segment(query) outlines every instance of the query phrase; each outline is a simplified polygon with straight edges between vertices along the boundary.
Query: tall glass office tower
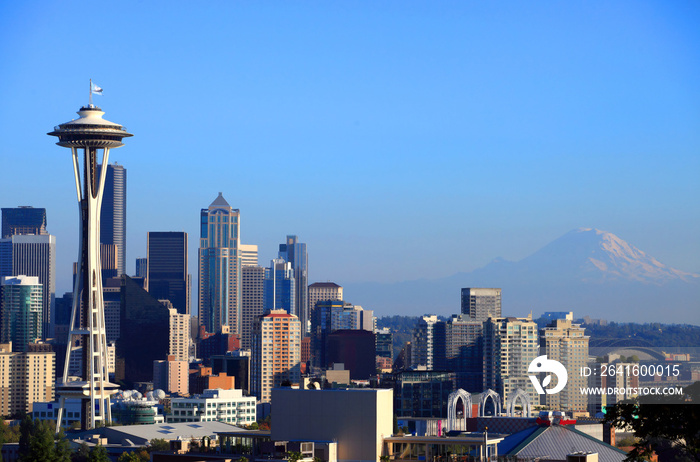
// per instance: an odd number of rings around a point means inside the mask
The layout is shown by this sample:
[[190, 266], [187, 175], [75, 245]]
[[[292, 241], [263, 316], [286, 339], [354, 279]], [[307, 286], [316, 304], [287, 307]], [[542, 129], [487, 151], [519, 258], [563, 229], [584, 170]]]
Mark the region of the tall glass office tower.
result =
[[290, 314], [297, 315], [296, 292], [296, 286], [293, 269], [291, 264], [283, 259], [275, 259], [271, 261], [271, 266], [265, 270], [264, 289], [264, 300], [263, 304], [265, 312], [282, 309]]
[[42, 286], [42, 327], [41, 332], [44, 338], [54, 337], [54, 321], [56, 274], [56, 237], [49, 234], [30, 234], [24, 235], [16, 234], [0, 240], [0, 277], [25, 275], [38, 277], [39, 282]]
[[147, 282], [148, 292], [157, 300], [168, 299], [180, 314], [190, 314], [190, 297], [188, 267], [188, 237], [186, 232], [147, 232]]
[[199, 292], [198, 303], [200, 323], [209, 333], [221, 332], [223, 326], [228, 326], [231, 333], [241, 335], [241, 296], [240, 223], [240, 211], [231, 207], [220, 192], [218, 196], [207, 209], [202, 209], [200, 216], [201, 220], [199, 258]]
[[[126, 169], [121, 165], [115, 163], [113, 164], [108, 164], [105, 179], [101, 214], [100, 219], [100, 243], [107, 246], [114, 245], [117, 251], [117, 277], [126, 273], [125, 269], [126, 263]], [[97, 172], [101, 171], [102, 165], [100, 165]]]
[[300, 243], [297, 235], [287, 235], [285, 244], [280, 244], [278, 257], [290, 263], [293, 271], [293, 275], [295, 282], [295, 294], [294, 309], [289, 313], [295, 315], [300, 319], [302, 336], [306, 336], [310, 329], [310, 322], [308, 302], [308, 257], [306, 243]]

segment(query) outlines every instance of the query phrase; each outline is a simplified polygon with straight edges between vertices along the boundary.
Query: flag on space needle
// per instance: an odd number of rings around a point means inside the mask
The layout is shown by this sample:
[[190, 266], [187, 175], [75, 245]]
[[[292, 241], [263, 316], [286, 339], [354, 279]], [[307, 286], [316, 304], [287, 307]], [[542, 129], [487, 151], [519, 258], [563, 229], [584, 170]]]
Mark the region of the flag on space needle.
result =
[[91, 93], [94, 94], [103, 95], [103, 89], [97, 85], [91, 82]]

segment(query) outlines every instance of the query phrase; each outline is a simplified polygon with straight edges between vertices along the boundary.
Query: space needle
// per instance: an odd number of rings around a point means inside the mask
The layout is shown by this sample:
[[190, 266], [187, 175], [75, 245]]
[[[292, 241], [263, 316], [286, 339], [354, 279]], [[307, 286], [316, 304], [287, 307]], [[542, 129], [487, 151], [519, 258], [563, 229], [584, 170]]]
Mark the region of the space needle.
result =
[[[102, 90], [90, 81], [90, 104], [79, 109], [77, 119], [58, 125], [48, 135], [58, 137], [57, 145], [71, 149], [80, 220], [78, 271], [73, 290], [73, 300], [66, 357], [62, 381], [57, 385], [56, 392], [61, 399], [57, 422], [57, 433], [60, 429], [66, 398], [76, 398], [81, 400], [81, 429], [86, 430], [111, 423], [110, 396], [116, 392], [117, 385], [109, 382], [103, 293], [100, 254], [100, 218], [104, 186], [110, 148], [123, 147], [122, 139], [131, 136], [123, 126], [103, 119], [104, 112], [92, 103], [92, 93], [101, 94]], [[80, 377], [69, 376], [70, 355], [81, 353], [82, 372]], [[101, 151], [101, 167], [98, 171], [98, 157]]]

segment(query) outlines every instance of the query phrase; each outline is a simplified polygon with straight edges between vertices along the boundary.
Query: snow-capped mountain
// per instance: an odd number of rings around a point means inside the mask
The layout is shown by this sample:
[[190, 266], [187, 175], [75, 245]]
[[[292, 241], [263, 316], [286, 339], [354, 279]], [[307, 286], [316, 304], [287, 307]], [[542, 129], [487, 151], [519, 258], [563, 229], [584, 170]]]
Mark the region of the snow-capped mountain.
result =
[[468, 273], [459, 273], [442, 279], [410, 281], [391, 284], [368, 283], [360, 284], [347, 284], [344, 291], [348, 301], [362, 305], [380, 315], [404, 313], [414, 315], [432, 312], [444, 315], [458, 313], [460, 309], [460, 288], [465, 287], [502, 287], [503, 315], [523, 316], [532, 311], [535, 317], [545, 311], [574, 311], [576, 316], [588, 316], [617, 321], [684, 323], [700, 324], [700, 275], [681, 271], [667, 266], [612, 233], [589, 228], [579, 228], [564, 235], [527, 257], [517, 262], [496, 259], [484, 267]]
[[547, 245], [533, 254], [514, 264], [506, 264], [503, 260], [495, 261], [483, 269], [477, 270], [473, 273], [485, 272], [489, 273], [495, 269], [500, 273], [513, 273], [512, 276], [519, 276], [526, 280], [536, 278], [541, 281], [560, 282], [567, 280], [571, 282], [600, 282], [630, 281], [660, 285], [673, 281], [689, 282], [700, 279], [700, 275], [687, 273], [667, 266], [612, 233], [590, 228], [581, 228], [571, 231]]

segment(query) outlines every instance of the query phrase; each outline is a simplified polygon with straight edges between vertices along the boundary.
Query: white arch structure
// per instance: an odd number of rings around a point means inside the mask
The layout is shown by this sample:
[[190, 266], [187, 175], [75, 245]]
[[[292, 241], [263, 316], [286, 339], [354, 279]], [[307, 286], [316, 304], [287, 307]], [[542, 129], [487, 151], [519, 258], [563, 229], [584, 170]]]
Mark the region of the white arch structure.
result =
[[457, 430], [457, 404], [459, 399], [462, 398], [463, 408], [463, 417], [464, 427], [460, 430], [466, 430], [466, 421], [467, 417], [472, 417], [471, 413], [472, 411], [472, 404], [471, 395], [461, 388], [449, 394], [448, 401], [448, 412], [447, 431], [452, 431]]
[[478, 411], [478, 416], [483, 417], [485, 416], [485, 406], [488, 399], [491, 398], [494, 404], [495, 417], [501, 415], [502, 407], [500, 395], [493, 390], [489, 389], [481, 393]]
[[529, 397], [525, 391], [519, 388], [518, 388], [508, 397], [507, 402], [506, 411], [506, 415], [510, 417], [516, 417], [516, 411], [515, 407], [518, 400], [521, 402], [523, 409], [523, 417], [529, 417], [531, 414], [531, 405]]

